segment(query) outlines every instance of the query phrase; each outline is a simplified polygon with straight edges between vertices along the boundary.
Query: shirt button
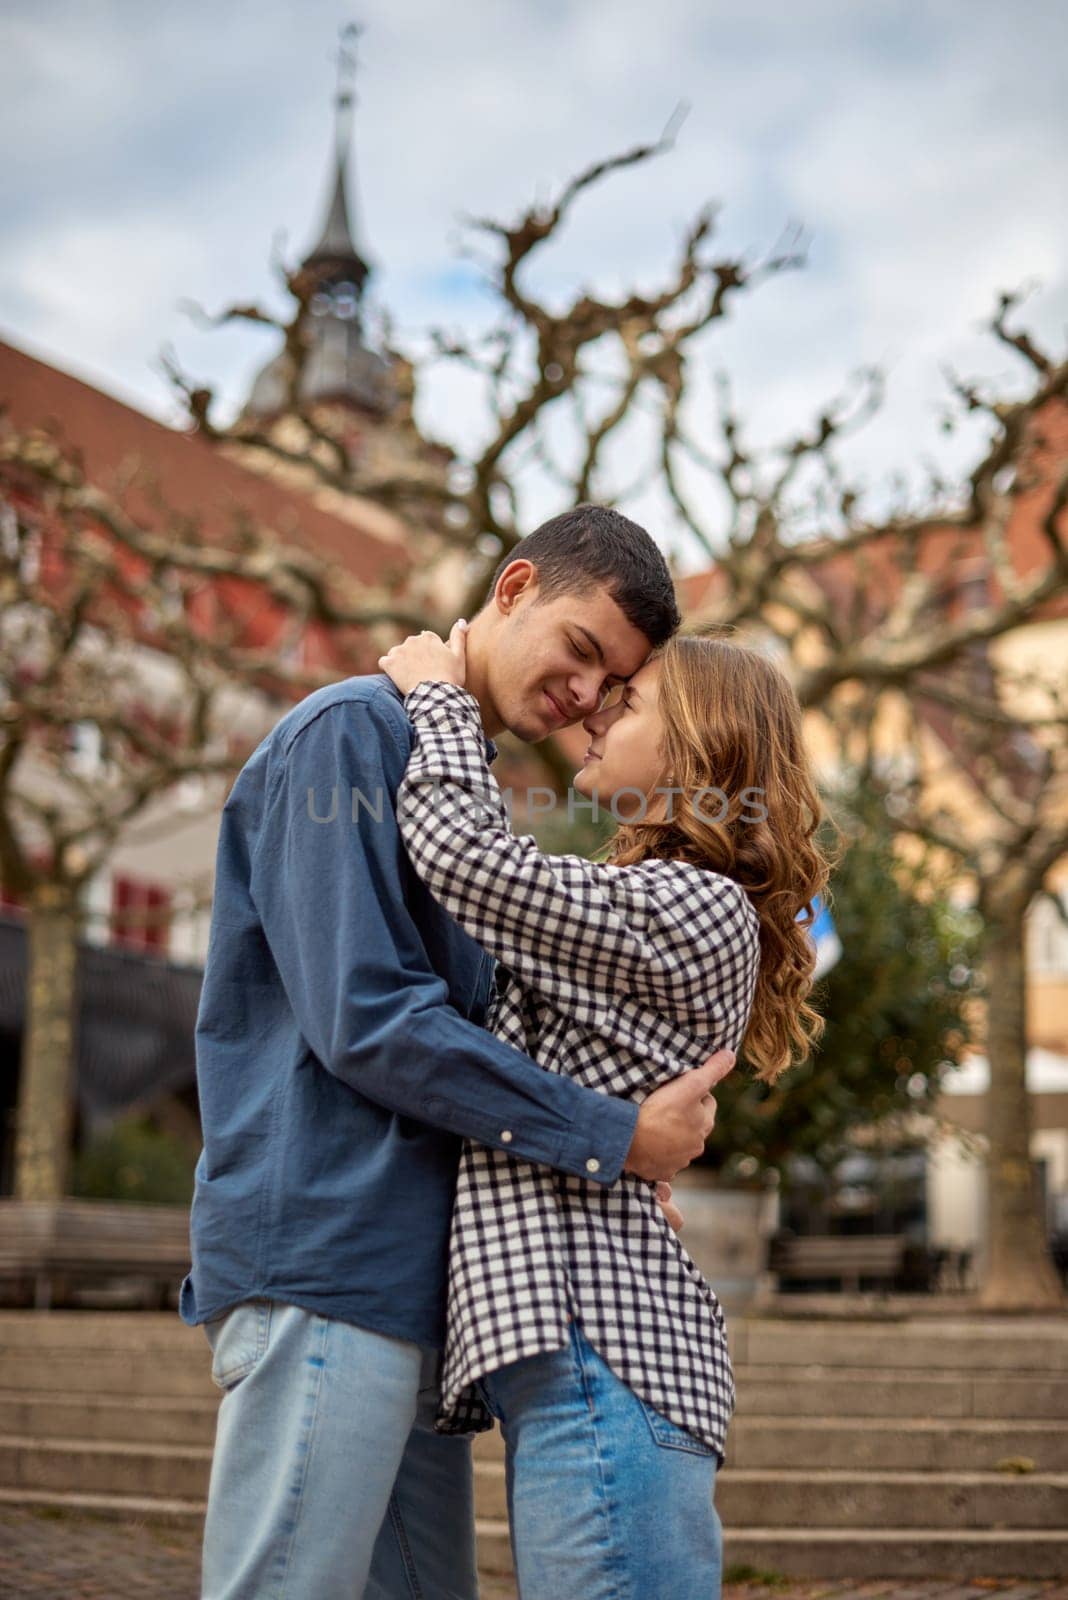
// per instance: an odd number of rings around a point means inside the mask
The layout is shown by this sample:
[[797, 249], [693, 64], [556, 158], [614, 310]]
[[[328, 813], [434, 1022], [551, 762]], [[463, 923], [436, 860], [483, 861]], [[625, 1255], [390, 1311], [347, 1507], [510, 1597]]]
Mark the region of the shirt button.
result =
[[502, 1143], [507, 1144], [512, 1142], [513, 1136], [512, 1132], [506, 1129], [501, 1132], [500, 1137]]
[[586, 1170], [591, 1173], [597, 1173], [600, 1169], [600, 1162], [595, 1158], [589, 1158], [586, 1163]]

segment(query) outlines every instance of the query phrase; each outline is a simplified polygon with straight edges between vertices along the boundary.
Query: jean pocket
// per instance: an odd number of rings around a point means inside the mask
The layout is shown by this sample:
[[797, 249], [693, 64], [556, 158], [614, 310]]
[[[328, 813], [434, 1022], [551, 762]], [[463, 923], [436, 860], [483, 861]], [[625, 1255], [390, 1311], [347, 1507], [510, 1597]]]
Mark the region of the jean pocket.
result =
[[265, 1353], [270, 1331], [271, 1301], [259, 1300], [241, 1304], [219, 1318], [204, 1324], [212, 1353], [211, 1379], [220, 1389], [230, 1390], [251, 1373]]
[[658, 1446], [702, 1456], [716, 1456], [715, 1450], [689, 1431], [672, 1421], [645, 1401], [638, 1397], [642, 1409], [654, 1440]]

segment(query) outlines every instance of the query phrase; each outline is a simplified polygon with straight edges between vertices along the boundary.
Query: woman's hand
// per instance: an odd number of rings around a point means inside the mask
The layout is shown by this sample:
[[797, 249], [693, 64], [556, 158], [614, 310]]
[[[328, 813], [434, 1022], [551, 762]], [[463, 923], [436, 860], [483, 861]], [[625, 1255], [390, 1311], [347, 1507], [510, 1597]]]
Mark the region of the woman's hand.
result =
[[656, 1186], [657, 1199], [661, 1210], [665, 1218], [676, 1234], [680, 1233], [684, 1225], [683, 1213], [673, 1201], [671, 1185], [661, 1180]]
[[466, 640], [467, 622], [461, 619], [454, 624], [446, 643], [430, 630], [411, 636], [379, 658], [379, 668], [390, 677], [402, 695], [406, 695], [418, 684], [425, 681], [443, 682], [464, 686], [466, 679]]

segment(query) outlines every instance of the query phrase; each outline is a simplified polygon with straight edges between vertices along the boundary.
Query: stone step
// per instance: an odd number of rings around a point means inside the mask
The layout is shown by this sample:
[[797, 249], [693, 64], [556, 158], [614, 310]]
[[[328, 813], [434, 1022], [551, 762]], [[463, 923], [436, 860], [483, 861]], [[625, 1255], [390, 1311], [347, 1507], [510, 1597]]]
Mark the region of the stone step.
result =
[[[124, 1520], [148, 1521], [166, 1526], [200, 1524], [206, 1510], [204, 1501], [178, 1498], [158, 1499], [135, 1495], [55, 1491], [0, 1487], [0, 1505], [28, 1507]], [[512, 1563], [507, 1520], [477, 1518], [476, 1526], [479, 1573], [489, 1576], [512, 1575]]]
[[[756, 1471], [726, 1467], [718, 1476], [715, 1501], [725, 1528], [766, 1526], [770, 1522], [781, 1529], [834, 1527], [860, 1529], [912, 1527], [963, 1532], [982, 1527], [1053, 1530], [1068, 1527], [1068, 1476], [1051, 1474], [1016, 1475], [969, 1473], [853, 1473], [822, 1469]], [[479, 1515], [499, 1519], [507, 1516], [504, 1469], [500, 1463], [480, 1462], [476, 1469], [476, 1504]]]
[[164, 1524], [187, 1524], [202, 1522], [206, 1507], [202, 1500], [148, 1498], [137, 1495], [116, 1495], [68, 1491], [56, 1492], [0, 1486], [0, 1506], [34, 1507], [122, 1519], [149, 1519]]
[[743, 1468], [836, 1468], [917, 1471], [996, 1471], [1005, 1460], [1029, 1459], [1038, 1472], [1068, 1472], [1068, 1426], [1058, 1422], [966, 1419], [838, 1418], [755, 1417], [742, 1414], [733, 1421], [728, 1438], [727, 1466]]
[[[0, 1487], [55, 1492], [137, 1495], [150, 1499], [203, 1499], [207, 1493], [212, 1451], [211, 1443], [202, 1444], [107, 1440], [98, 1442], [77, 1438], [0, 1434]], [[476, 1450], [476, 1491], [480, 1509], [493, 1516], [506, 1516], [503, 1461]]]
[[89, 1442], [75, 1439], [42, 1440], [16, 1436], [1, 1436], [0, 1441], [0, 1485], [14, 1489], [135, 1496], [148, 1500], [159, 1499], [201, 1501], [206, 1498], [212, 1452], [209, 1446]]
[[[856, 1578], [1017, 1576], [1026, 1578], [1061, 1576], [1068, 1572], [1068, 1530], [1004, 1528], [934, 1529], [928, 1526], [882, 1527], [875, 1531], [845, 1526], [757, 1527], [728, 1523], [725, 1528], [725, 1565], [744, 1564], [797, 1577]], [[146, 1518], [165, 1523], [199, 1521], [204, 1511], [203, 1497], [74, 1491], [27, 1485], [0, 1488], [0, 1504], [36, 1506], [109, 1516]], [[510, 1573], [511, 1562], [506, 1520], [480, 1493], [478, 1530], [480, 1569], [486, 1573]], [[716, 1499], [722, 1503], [725, 1473]]]
[[79, 1351], [88, 1348], [118, 1351], [157, 1350], [180, 1352], [207, 1350], [205, 1336], [201, 1328], [190, 1328], [173, 1312], [26, 1311], [0, 1311], [0, 1360], [7, 1351]]
[[[881, 1317], [847, 1321], [812, 1318], [737, 1316], [728, 1319], [729, 1344], [735, 1364], [774, 1367], [805, 1365], [916, 1370], [946, 1369], [956, 1373], [1017, 1372], [1068, 1370], [1068, 1319], [1056, 1316], [946, 1319], [905, 1318], [895, 1321]], [[8, 1353], [81, 1352], [88, 1348], [112, 1351], [205, 1352], [203, 1330], [188, 1327], [172, 1312], [0, 1311], [0, 1364]]]
[[475, 1463], [475, 1503], [477, 1515], [482, 1518], [507, 1521], [507, 1501], [504, 1462], [482, 1460]]
[[976, 1318], [933, 1322], [915, 1319], [892, 1323], [872, 1321], [799, 1321], [746, 1317], [728, 1323], [732, 1360], [748, 1367], [818, 1365], [822, 1367], [930, 1370], [944, 1369], [959, 1374], [1068, 1372], [1068, 1319], [1061, 1316], [1027, 1318]]
[[[742, 1565], [797, 1578], [851, 1578], [862, 1581], [902, 1578], [1053, 1578], [1068, 1574], [1068, 1532], [1030, 1530], [939, 1531], [920, 1527], [869, 1532], [842, 1528], [795, 1529], [734, 1527], [724, 1530], [725, 1569]], [[137, 1496], [53, 1492], [0, 1488], [0, 1504], [149, 1521], [165, 1525], [199, 1523], [205, 1510], [202, 1502], [176, 1499], [158, 1500]], [[487, 1575], [509, 1575], [513, 1569], [506, 1521], [480, 1518], [476, 1523], [480, 1570]]]
[[[979, 1375], [960, 1372], [897, 1369], [889, 1373], [862, 1367], [736, 1365], [739, 1417], [776, 1416], [784, 1410], [784, 1394], [790, 1393], [790, 1410], [798, 1416], [835, 1417], [998, 1418], [1024, 1420], [1068, 1419], [1068, 1368], [1061, 1366], [1044, 1373]], [[210, 1400], [218, 1395], [211, 1382], [207, 1346], [199, 1341], [190, 1349], [106, 1348], [0, 1351], [0, 1389], [175, 1398]]]
[[143, 1444], [197, 1445], [212, 1447], [218, 1408], [217, 1399], [148, 1397], [141, 1396], [44, 1394], [0, 1391], [0, 1435], [20, 1435], [42, 1439], [69, 1438], [92, 1442], [139, 1442]]
[[900, 1370], [887, 1374], [860, 1366], [838, 1369], [810, 1366], [754, 1367], [737, 1364], [738, 1416], [774, 1416], [783, 1412], [785, 1396], [794, 1415], [821, 1417], [885, 1417], [942, 1418], [967, 1417], [1030, 1420], [1068, 1419], [1068, 1373], [1064, 1367], [1045, 1373], [1018, 1377], [1006, 1375], [985, 1376], [944, 1372], [934, 1375], [921, 1370]]
[[[213, 1388], [208, 1398], [131, 1396], [0, 1390], [0, 1434], [29, 1436], [40, 1439], [71, 1438], [82, 1442], [213, 1445], [220, 1394]], [[475, 1435], [473, 1445], [476, 1458], [503, 1459], [503, 1440], [496, 1429]]]
[[[952, 1419], [755, 1417], [742, 1414], [733, 1421], [728, 1440], [728, 1465], [744, 1468], [811, 1467], [948, 1471], [957, 1470], [993, 1471], [1008, 1458], [1027, 1458], [1042, 1472], [1068, 1471], [1068, 1427], [1058, 1422], [993, 1419]], [[218, 1399], [132, 1397], [0, 1391], [0, 1433], [44, 1440], [62, 1438], [101, 1442], [212, 1446]], [[475, 1460], [503, 1461], [503, 1441], [497, 1429], [475, 1436]]]
[[724, 1532], [724, 1570], [743, 1565], [789, 1577], [864, 1581], [909, 1578], [979, 1579], [1064, 1577], [1068, 1572], [1068, 1531], [1002, 1530], [937, 1531], [921, 1527], [871, 1531], [837, 1528], [799, 1529], [735, 1527]]
[[514, 1571], [507, 1519], [483, 1517], [478, 1515], [475, 1524], [479, 1576], [500, 1576], [511, 1577]]
[[0, 1388], [7, 1390], [18, 1388], [35, 1391], [48, 1390], [68, 1394], [209, 1398], [219, 1395], [211, 1381], [208, 1347], [203, 1341], [195, 1352], [88, 1348], [82, 1350], [20, 1351], [14, 1357], [10, 1351], [0, 1351]]
[[[783, 1370], [817, 1367], [832, 1375], [883, 1373], [898, 1379], [917, 1373], [959, 1381], [1007, 1375], [1020, 1379], [1068, 1372], [1068, 1319], [993, 1319], [935, 1323], [919, 1319], [897, 1324], [873, 1321], [843, 1322], [735, 1318], [727, 1327], [734, 1366], [752, 1376], [778, 1376]], [[165, 1369], [188, 1362], [198, 1370], [207, 1371], [207, 1345], [201, 1328], [189, 1328], [171, 1313], [0, 1312], [0, 1369], [48, 1356], [64, 1361], [109, 1355], [126, 1358], [153, 1357]]]
[[717, 1478], [716, 1503], [725, 1526], [754, 1528], [773, 1523], [777, 1527], [884, 1529], [911, 1527], [960, 1531], [987, 1528], [1068, 1530], [1068, 1475], [983, 1473], [849, 1472], [831, 1469], [789, 1470], [725, 1469]]
[[[836, 1472], [832, 1470], [756, 1471], [726, 1467], [717, 1478], [716, 1504], [726, 1528], [761, 1527], [770, 1522], [781, 1529], [841, 1527], [862, 1530], [910, 1527], [962, 1532], [980, 1528], [1068, 1530], [1068, 1476], [1052, 1474], [1017, 1475], [969, 1473], [936, 1474]], [[476, 1504], [480, 1516], [504, 1519], [507, 1514], [503, 1465], [480, 1462], [476, 1474]]]
[[[760, 1417], [739, 1416], [731, 1424], [727, 1445], [727, 1467], [746, 1469], [827, 1467], [845, 1470], [892, 1470], [918, 1472], [1012, 1471], [1001, 1463], [1025, 1460], [1033, 1463], [1033, 1470], [1045, 1473], [1068, 1472], [1068, 1428], [1061, 1422], [1006, 1419], [908, 1419]], [[473, 1442], [475, 1461], [504, 1462], [504, 1441], [498, 1429], [476, 1435]]]
[[[728, 1467], [720, 1474], [716, 1491], [717, 1505], [726, 1526], [758, 1526], [770, 1506], [777, 1526], [973, 1529], [992, 1526], [1045, 1529], [1068, 1526], [1068, 1474], [1035, 1473], [1023, 1476], [992, 1473], [848, 1472], [829, 1469], [761, 1470]], [[207, 1492], [212, 1450], [204, 1446], [145, 1444], [0, 1436], [0, 1487], [55, 1493], [92, 1493], [166, 1500], [202, 1501]], [[481, 1516], [499, 1520], [507, 1516], [503, 1463], [482, 1457], [476, 1465], [476, 1502]]]

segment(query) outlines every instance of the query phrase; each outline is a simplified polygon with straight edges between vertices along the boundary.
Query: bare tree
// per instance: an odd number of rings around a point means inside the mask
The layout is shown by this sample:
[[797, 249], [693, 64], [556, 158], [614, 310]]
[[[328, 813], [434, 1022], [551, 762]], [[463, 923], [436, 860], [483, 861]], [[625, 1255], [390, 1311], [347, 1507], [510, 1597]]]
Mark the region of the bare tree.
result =
[[[987, 418], [991, 439], [961, 488], [930, 478], [919, 506], [908, 506], [902, 488], [889, 514], [865, 515], [863, 494], [843, 476], [834, 447], [872, 416], [882, 400], [882, 378], [876, 370], [858, 374], [857, 392], [829, 403], [813, 427], [758, 456], [746, 448], [724, 384], [718, 455], [683, 427], [678, 404], [664, 410], [662, 464], [677, 512], [716, 563], [720, 580], [710, 614], [724, 624], [762, 624], [788, 644], [803, 705], [831, 710], [838, 690], [906, 688], [917, 674], [932, 671], [1036, 618], [1047, 603], [1068, 592], [1068, 555], [1062, 529], [1068, 492], [1068, 463], [1049, 449], [1044, 430], [1050, 418], [1064, 418], [1068, 387], [1068, 360], [1053, 361], [1025, 332], [1012, 332], [1006, 323], [1019, 298], [1005, 294], [989, 326], [996, 339], [1025, 358], [1027, 391], [1017, 400], [986, 394], [979, 385], [952, 380], [958, 407]], [[962, 613], [945, 604], [955, 566], [981, 555], [992, 580], [988, 603]], [[680, 479], [683, 462], [714, 480], [726, 493], [731, 514], [724, 530], [707, 525]], [[1045, 557], [1031, 570], [1018, 572], [1012, 547], [1013, 517], [1019, 503], [1038, 493], [1045, 503], [1029, 512], [1045, 544]]]
[[[299, 667], [297, 647], [310, 625], [328, 628], [336, 646], [329, 677], [367, 666], [366, 628], [380, 621], [380, 604], [401, 621], [385, 596], [353, 595], [342, 574], [330, 574], [304, 553], [289, 551], [264, 530], [235, 529], [229, 544], [208, 541], [196, 527], [157, 504], [150, 518], [128, 510], [132, 478], [109, 491], [87, 480], [77, 456], [47, 432], [23, 432], [0, 426], [0, 880], [28, 909], [29, 973], [17, 1126], [16, 1193], [25, 1200], [58, 1198], [63, 1192], [69, 1150], [76, 994], [76, 942], [84, 914], [84, 891], [130, 823], [152, 815], [185, 778], [216, 780], [211, 804], [284, 703], [323, 681], [323, 674]], [[247, 618], [255, 611], [262, 627], [267, 606], [268, 636], [251, 639]]]
[[[881, 761], [901, 829], [945, 847], [971, 882], [984, 927], [989, 1063], [990, 1267], [982, 1298], [992, 1308], [1063, 1304], [1064, 1295], [1050, 1262], [1028, 1158], [1031, 1110], [1026, 1084], [1024, 918], [1057, 862], [1068, 852], [1068, 722], [1054, 686], [1007, 682], [995, 659], [1003, 642], [1068, 594], [1068, 558], [1063, 535], [1068, 484], [1068, 362], [1051, 360], [1029, 334], [1008, 329], [1015, 298], [1004, 296], [990, 326], [997, 340], [1023, 357], [1027, 392], [1011, 400], [954, 379], [956, 402], [989, 421], [990, 439], [958, 495], [932, 482], [922, 508], [866, 518], [859, 493], [843, 480], [832, 446], [871, 412], [881, 395], [878, 374], [866, 374], [859, 401], [829, 406], [812, 430], [789, 441], [768, 461], [745, 450], [737, 417], [724, 407], [720, 457], [696, 445], [669, 408], [664, 420], [664, 470], [680, 512], [717, 557], [720, 581], [707, 617], [723, 625], [762, 629], [786, 645], [802, 704], [826, 718], [846, 763]], [[718, 475], [733, 511], [724, 537], [716, 545], [681, 488], [677, 457]], [[942, 755], [936, 769], [919, 755], [921, 731]], [[805, 495], [790, 499], [804, 468], [810, 473]], [[1033, 534], [1025, 562], [1018, 557], [1021, 532]]]

